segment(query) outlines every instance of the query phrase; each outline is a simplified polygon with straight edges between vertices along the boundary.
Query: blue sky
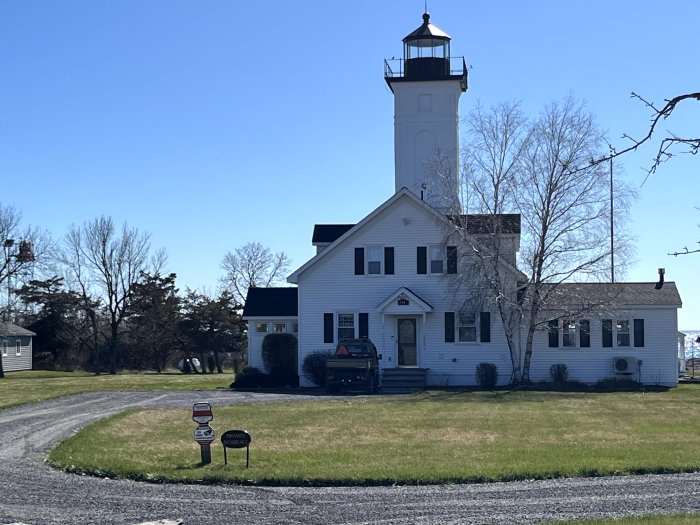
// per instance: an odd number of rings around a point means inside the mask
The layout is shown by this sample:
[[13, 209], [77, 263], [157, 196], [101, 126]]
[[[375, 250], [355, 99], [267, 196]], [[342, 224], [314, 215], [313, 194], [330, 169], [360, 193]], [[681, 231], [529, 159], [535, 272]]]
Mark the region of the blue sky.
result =
[[[61, 237], [71, 223], [79, 224], [103, 214], [151, 233], [154, 248], [165, 247], [181, 287], [215, 289], [224, 253], [253, 240], [287, 252], [296, 268], [314, 254], [310, 242], [313, 223], [353, 223], [393, 194], [393, 98], [383, 79], [383, 59], [402, 55], [401, 39], [421, 23], [423, 0], [263, 2], [148, 0], [5, 0], [0, 3], [0, 202], [20, 208], [26, 221]], [[641, 137], [649, 121], [649, 111], [628, 95], [632, 90], [655, 102], [700, 88], [696, 38], [700, 4], [695, 0], [662, 2], [620, 0], [467, 2], [463, 0], [429, 0], [430, 20], [452, 36], [452, 55], [464, 55], [470, 67], [470, 87], [461, 100], [461, 115], [466, 115], [478, 101], [484, 106], [519, 99], [528, 115], [571, 92], [585, 101], [615, 145], [624, 146], [623, 133]], [[674, 258], [666, 254], [700, 240], [700, 158], [674, 158], [642, 185], [653, 151], [648, 148], [620, 160], [629, 184], [639, 188], [639, 198], [632, 208], [630, 230], [636, 236], [637, 261], [625, 278], [632, 281], [654, 281], [659, 267], [666, 267], [666, 279], [678, 282], [685, 307], [679, 312], [680, 329], [700, 328], [700, 254]], [[660, 130], [699, 132], [700, 104], [688, 102]]]

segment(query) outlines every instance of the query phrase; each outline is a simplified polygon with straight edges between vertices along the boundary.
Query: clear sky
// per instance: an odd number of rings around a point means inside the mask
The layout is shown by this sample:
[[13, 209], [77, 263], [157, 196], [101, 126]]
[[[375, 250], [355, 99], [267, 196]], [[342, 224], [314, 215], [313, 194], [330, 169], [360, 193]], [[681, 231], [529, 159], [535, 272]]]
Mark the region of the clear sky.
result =
[[[296, 269], [315, 253], [310, 238], [314, 223], [355, 223], [393, 194], [393, 99], [383, 79], [383, 59], [402, 56], [401, 38], [420, 25], [424, 0], [284, 1], [77, 0], [0, 0], [0, 202], [20, 208], [26, 222], [48, 230], [59, 239], [68, 227], [104, 215], [151, 233], [154, 248], [165, 247], [180, 287], [215, 289], [224, 253], [253, 240], [288, 253]], [[663, 99], [700, 88], [697, 41], [700, 1], [550, 0], [479, 2], [460, 0], [428, 0], [431, 21], [452, 36], [452, 55], [464, 55], [470, 67], [470, 89], [461, 97], [462, 116], [475, 106], [520, 99], [527, 114], [535, 115], [544, 104], [572, 93], [585, 101], [616, 147], [625, 145], [622, 135], [643, 136], [651, 116], [645, 106], [629, 97], [632, 90], [661, 105]], [[677, 281], [685, 307], [680, 312], [680, 329], [700, 328], [700, 254], [673, 258], [666, 254], [700, 240], [700, 157], [674, 158], [642, 185], [653, 151], [647, 149], [621, 159], [629, 183], [640, 191], [631, 213], [637, 261], [625, 278], [632, 281], [656, 281], [658, 267], [666, 267], [666, 279]], [[700, 131], [700, 104], [688, 101], [660, 130]]]

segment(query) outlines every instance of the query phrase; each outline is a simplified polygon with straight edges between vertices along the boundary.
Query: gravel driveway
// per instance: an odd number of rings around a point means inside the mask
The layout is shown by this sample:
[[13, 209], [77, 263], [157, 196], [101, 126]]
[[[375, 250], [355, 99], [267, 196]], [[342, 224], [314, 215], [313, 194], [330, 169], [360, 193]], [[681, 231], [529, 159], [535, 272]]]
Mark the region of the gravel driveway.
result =
[[587, 517], [616, 517], [633, 514], [700, 511], [700, 474], [636, 476], [422, 487], [281, 488], [181, 485], [161, 485], [69, 475], [49, 468], [43, 462], [45, 453], [59, 441], [90, 422], [132, 407], [184, 407], [205, 399], [213, 405], [244, 402], [249, 403], [296, 399], [309, 403], [318, 398], [303, 396], [222, 392], [179, 392], [175, 393], [91, 393], [0, 411], [0, 523], [21, 522], [32, 525], [57, 524], [133, 524], [151, 520], [182, 519], [185, 525], [246, 523], [269, 524], [453, 523], [476, 524], [527, 524]]

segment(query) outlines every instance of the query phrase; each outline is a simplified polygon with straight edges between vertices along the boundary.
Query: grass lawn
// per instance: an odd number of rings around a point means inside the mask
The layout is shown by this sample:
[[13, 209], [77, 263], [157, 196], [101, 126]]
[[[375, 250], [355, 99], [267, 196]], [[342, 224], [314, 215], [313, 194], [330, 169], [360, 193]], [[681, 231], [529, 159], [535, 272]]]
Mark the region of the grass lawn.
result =
[[695, 525], [700, 524], [700, 514], [692, 514], [656, 515], [606, 520], [584, 520], [564, 522], [556, 522], [557, 525]]
[[183, 374], [179, 372], [155, 373], [122, 373], [114, 375], [105, 374], [97, 376], [91, 373], [40, 371], [5, 372], [5, 378], [0, 379], [0, 409], [84, 392], [107, 391], [150, 391], [227, 389], [233, 378], [233, 372], [221, 374]]
[[193, 441], [192, 409], [133, 411], [90, 426], [55, 449], [50, 456], [51, 464], [71, 470], [109, 476], [156, 480], [272, 484], [403, 484], [469, 482], [555, 477], [689, 471], [700, 468], [700, 434], [697, 425], [700, 415], [700, 385], [684, 385], [666, 392], [640, 393], [476, 392], [434, 391], [399, 397], [351, 397], [340, 400], [253, 405], [215, 406], [213, 425], [218, 435], [231, 428], [246, 429], [252, 436], [250, 469], [245, 469], [245, 450], [229, 450], [229, 466], [223, 466], [223, 450], [219, 441], [212, 443], [213, 464], [201, 467], [199, 446]]

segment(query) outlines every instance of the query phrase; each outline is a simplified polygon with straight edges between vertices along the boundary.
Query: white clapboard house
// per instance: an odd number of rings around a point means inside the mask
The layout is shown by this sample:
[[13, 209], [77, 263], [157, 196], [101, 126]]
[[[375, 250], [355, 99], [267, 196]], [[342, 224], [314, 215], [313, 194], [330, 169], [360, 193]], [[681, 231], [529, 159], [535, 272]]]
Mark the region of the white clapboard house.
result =
[[[449, 210], [454, 210], [454, 202], [443, 196], [459, 194], [444, 187], [458, 182], [447, 180], [443, 173], [459, 173], [458, 100], [467, 87], [467, 69], [463, 58], [450, 57], [450, 37], [430, 23], [426, 13], [422, 25], [404, 39], [404, 59], [386, 64], [385, 78], [395, 97], [395, 194], [355, 224], [316, 224], [311, 238], [317, 254], [288, 277], [291, 288], [250, 288], [242, 317], [248, 321], [249, 364], [262, 369], [261, 344], [268, 333], [291, 332], [298, 336], [300, 384], [310, 386], [300, 370], [305, 355], [318, 350], [333, 350], [340, 338], [369, 337], [380, 351], [385, 384], [411, 374], [429, 386], [476, 385], [476, 366], [483, 361], [497, 365], [500, 385], [509, 382], [513, 370], [500, 316], [489, 296], [467, 309], [455, 283], [466, 279], [478, 282], [469, 251], [450, 238]], [[557, 289], [557, 308], [551, 312], [552, 321], [536, 332], [530, 376], [532, 380], [548, 379], [551, 364], [566, 363], [570, 378], [590, 383], [609, 376], [629, 377], [642, 382], [672, 386], [677, 384], [677, 310], [682, 304], [674, 282], [565, 284]], [[511, 294], [517, 294], [517, 283], [525, 277], [515, 266], [520, 239], [520, 215], [500, 215], [501, 271], [511, 282]], [[470, 236], [484, 235], [485, 216], [469, 215], [460, 217]], [[439, 150], [443, 176], [431, 175], [424, 160]], [[565, 318], [562, 313], [577, 310], [581, 301], [602, 306]]]

